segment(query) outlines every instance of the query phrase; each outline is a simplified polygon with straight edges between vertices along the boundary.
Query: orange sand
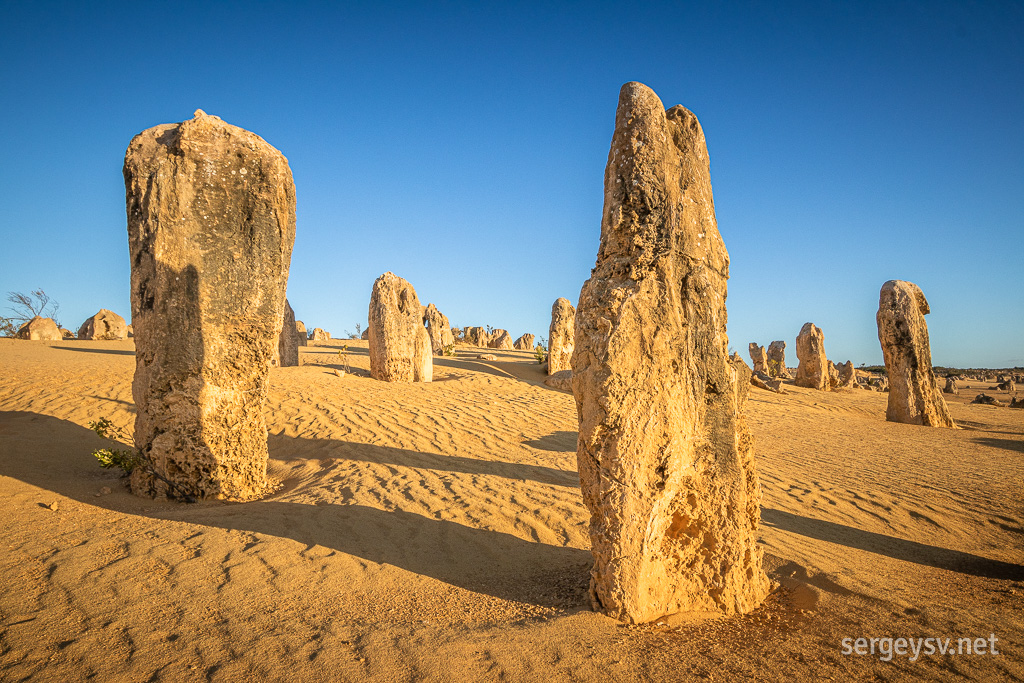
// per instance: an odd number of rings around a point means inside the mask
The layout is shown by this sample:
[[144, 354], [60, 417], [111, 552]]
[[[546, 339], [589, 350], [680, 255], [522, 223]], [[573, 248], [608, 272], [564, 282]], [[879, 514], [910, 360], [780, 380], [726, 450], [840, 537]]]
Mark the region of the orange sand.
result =
[[[0, 680], [106, 681], [375, 680], [764, 680], [999, 680], [1024, 677], [1023, 411], [966, 404], [978, 391], [949, 400], [960, 431], [885, 423], [885, 394], [857, 390], [826, 393], [791, 387], [787, 396], [752, 389], [748, 410], [764, 492], [762, 536], [769, 573], [782, 587], [753, 615], [688, 625], [624, 626], [588, 610], [588, 525], [575, 470], [575, 409], [571, 395], [548, 389], [531, 353], [490, 351], [499, 361], [475, 361], [480, 350], [461, 346], [456, 359], [437, 358], [432, 384], [386, 384], [369, 379], [366, 342], [337, 340], [301, 349], [302, 368], [273, 368], [269, 406], [270, 472], [282, 488], [265, 500], [241, 504], [160, 502], [132, 497], [114, 471], [100, 469], [89, 453], [107, 444], [85, 426], [102, 416], [131, 429], [133, 346], [130, 342], [29, 342], [0, 339], [0, 505], [4, 550], [0, 557]], [[994, 632], [1001, 655], [896, 657], [892, 662], [841, 653], [842, 637], [986, 637]], [[351, 373], [338, 378], [341, 345], [348, 344]]]

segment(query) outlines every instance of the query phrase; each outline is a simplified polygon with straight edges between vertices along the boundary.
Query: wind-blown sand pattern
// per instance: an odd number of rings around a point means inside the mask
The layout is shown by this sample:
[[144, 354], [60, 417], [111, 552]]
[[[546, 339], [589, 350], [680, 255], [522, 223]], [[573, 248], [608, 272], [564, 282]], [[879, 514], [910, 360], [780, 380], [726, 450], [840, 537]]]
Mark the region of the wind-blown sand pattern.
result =
[[[431, 680], [587, 680], [768, 679], [1004, 680], [1024, 677], [1024, 584], [1021, 492], [1024, 457], [1024, 411], [969, 404], [976, 391], [946, 397], [959, 432], [885, 422], [886, 394], [866, 391], [823, 392], [789, 386], [785, 395], [751, 390], [746, 416], [755, 438], [764, 497], [761, 534], [768, 574], [782, 586], [755, 613], [696, 624], [627, 627], [590, 611], [586, 586], [591, 563], [587, 521], [575, 470], [576, 418], [572, 396], [543, 386], [544, 371], [529, 351], [493, 351], [498, 361], [474, 361], [478, 348], [435, 360], [433, 383], [395, 384], [371, 380], [364, 341], [333, 340], [300, 349], [301, 367], [273, 368], [267, 414], [271, 476], [281, 487], [265, 500], [237, 504], [160, 502], [130, 496], [116, 472], [100, 469], [89, 452], [106, 445], [86, 424], [104, 416], [130, 431], [134, 416], [130, 386], [135, 363], [132, 341], [30, 342], [0, 339], [0, 516], [4, 522], [0, 580], [0, 680]], [[841, 654], [842, 637], [987, 637], [994, 632], [1002, 655], [879, 659]], [[351, 373], [337, 377], [342, 345], [348, 344]]]

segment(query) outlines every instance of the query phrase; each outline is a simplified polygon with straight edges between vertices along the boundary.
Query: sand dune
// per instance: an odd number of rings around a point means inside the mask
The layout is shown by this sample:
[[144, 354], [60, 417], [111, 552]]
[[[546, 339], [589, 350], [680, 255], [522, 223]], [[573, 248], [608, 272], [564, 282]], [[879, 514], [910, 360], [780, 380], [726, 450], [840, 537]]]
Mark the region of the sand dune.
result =
[[[793, 387], [785, 396], [752, 389], [748, 411], [764, 490], [762, 538], [770, 574], [782, 587], [753, 615], [692, 625], [624, 626], [588, 611], [589, 538], [575, 467], [576, 410], [571, 396], [543, 386], [544, 374], [529, 352], [493, 351], [498, 361], [478, 361], [479, 350], [460, 347], [458, 358], [436, 358], [432, 384], [389, 384], [369, 379], [366, 342], [334, 340], [301, 349], [301, 368], [272, 368], [268, 415], [271, 476], [280, 488], [264, 500], [242, 504], [154, 502], [129, 495], [115, 472], [100, 469], [89, 452], [106, 444], [86, 427], [102, 416], [129, 430], [133, 422], [131, 342], [22, 342], [0, 339], [0, 490], [6, 552], [0, 555], [0, 680], [574, 680], [779, 679], [994, 680], [1024, 677], [1022, 473], [1024, 469], [1024, 411], [969, 404], [970, 390], [949, 405], [962, 430], [932, 429], [885, 422], [885, 394], [864, 391], [820, 392]], [[880, 659], [841, 654], [842, 637], [988, 637], [997, 636], [1003, 655]], [[342, 345], [348, 345], [349, 373], [339, 378]]]

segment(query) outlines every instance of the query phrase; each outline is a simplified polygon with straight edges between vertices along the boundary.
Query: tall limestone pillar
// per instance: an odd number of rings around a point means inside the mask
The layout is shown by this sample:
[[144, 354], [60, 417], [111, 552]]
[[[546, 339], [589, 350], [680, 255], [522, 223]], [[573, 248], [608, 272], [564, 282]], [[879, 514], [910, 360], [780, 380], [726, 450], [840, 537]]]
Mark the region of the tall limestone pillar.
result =
[[139, 494], [248, 499], [267, 491], [267, 431], [263, 415], [269, 370], [276, 348], [285, 306], [285, 293], [295, 232], [295, 189], [286, 157], [256, 135], [197, 110], [193, 120], [157, 126], [135, 136], [127, 149], [124, 166], [131, 273], [131, 294], [137, 365], [132, 390], [138, 410], [135, 429], [135, 446], [152, 466], [133, 471], [131, 488]]
[[757, 541], [761, 496], [750, 435], [742, 412], [747, 389], [728, 355], [725, 302], [729, 260], [716, 224], [705, 138], [695, 115], [679, 105], [666, 111], [656, 94], [641, 83], [622, 86], [605, 179], [605, 197], [600, 246], [593, 274], [582, 288], [575, 320], [575, 351], [572, 358], [573, 386], [579, 417], [578, 461], [583, 499], [591, 513], [590, 534], [595, 562], [590, 583], [594, 608], [625, 622], [646, 622], [677, 613], [744, 613], [756, 608], [770, 590]]

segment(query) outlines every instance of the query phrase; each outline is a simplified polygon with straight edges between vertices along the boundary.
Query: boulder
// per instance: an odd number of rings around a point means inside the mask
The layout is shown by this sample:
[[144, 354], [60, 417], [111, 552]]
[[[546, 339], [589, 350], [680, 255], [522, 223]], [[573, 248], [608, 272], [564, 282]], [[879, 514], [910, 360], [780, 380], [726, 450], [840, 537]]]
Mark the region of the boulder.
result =
[[151, 467], [136, 467], [131, 476], [131, 488], [138, 494], [245, 500], [267, 493], [267, 428], [264, 416], [269, 372], [284, 314], [286, 287], [295, 232], [295, 189], [286, 157], [257, 136], [198, 110], [192, 120], [150, 128], [130, 141], [124, 164], [131, 273], [131, 299], [137, 363], [132, 389], [138, 413], [135, 424], [135, 447]]
[[321, 328], [317, 327], [309, 334], [309, 340], [314, 342], [323, 341], [328, 341], [332, 338], [329, 333]]
[[781, 394], [787, 394], [783, 386], [783, 382], [781, 378], [774, 378], [762, 373], [752, 373], [750, 381], [751, 385], [759, 388]]
[[133, 338], [134, 336], [134, 331], [133, 327], [131, 324], [127, 325], [127, 337], [129, 338]]
[[433, 355], [444, 355], [446, 348], [454, 348], [455, 341], [451, 331], [451, 326], [448, 318], [439, 311], [434, 304], [430, 303], [424, 311], [423, 321], [426, 327]]
[[532, 351], [535, 347], [535, 335], [528, 333], [526, 333], [514, 341], [513, 345], [514, 349], [521, 350]]
[[59, 328], [59, 332], [64, 340], [75, 339], [76, 337], [75, 333], [65, 328]]
[[1024, 397], [1019, 398], [1013, 397], [1008, 405], [1011, 408], [1019, 409], [1024, 408]]
[[945, 381], [945, 385], [942, 392], [953, 395], [958, 395], [959, 393], [958, 385], [956, 379], [951, 377], [947, 377]]
[[825, 353], [823, 332], [811, 322], [804, 324], [797, 338], [797, 355], [799, 362], [795, 379], [795, 385], [820, 390], [829, 390], [829, 365]]
[[758, 541], [761, 493], [742, 399], [749, 388], [728, 356], [725, 302], [729, 259], [716, 225], [705, 141], [698, 119], [681, 105], [666, 111], [653, 91], [637, 82], [622, 87], [605, 178], [605, 199], [597, 263], [581, 292], [575, 324], [572, 384], [579, 419], [578, 462], [583, 500], [591, 514], [590, 535], [594, 560], [590, 588], [594, 608], [621, 621], [641, 623], [680, 613], [734, 614], [752, 611], [770, 590]]
[[490, 340], [490, 336], [484, 328], [480, 327], [465, 327], [464, 338], [466, 343], [473, 346], [482, 347], [486, 347]]
[[53, 319], [35, 316], [20, 327], [16, 333], [15, 338], [29, 340], [54, 341], [62, 341], [64, 337], [56, 323]]
[[85, 340], [122, 340], [127, 338], [127, 325], [123, 317], [106, 309], [100, 309], [95, 315], [87, 319], [80, 327], [78, 333], [78, 338]]
[[979, 404], [997, 406], [1004, 406], [1003, 402], [1000, 401], [983, 393], [979, 393], [971, 403], [974, 404]]
[[857, 386], [856, 370], [852, 362], [849, 359], [846, 363], [837, 366], [838, 374], [838, 387], [843, 388], [852, 388]]
[[307, 343], [309, 335], [305, 325], [302, 321], [297, 320], [295, 325], [298, 341], [298, 346], [307, 346]]
[[493, 354], [480, 354], [475, 357], [480, 360], [493, 361], [497, 361], [498, 357]]
[[937, 384], [932, 365], [927, 327], [924, 317], [931, 310], [919, 286], [909, 282], [890, 279], [880, 289], [879, 307], [876, 317], [878, 334], [889, 382], [889, 392], [886, 416], [887, 421], [936, 427], [956, 428]]
[[272, 365], [283, 367], [297, 367], [299, 363], [299, 336], [293, 310], [286, 298], [282, 323], [278, 337], [277, 349], [272, 360]]
[[755, 342], [751, 342], [748, 347], [750, 356], [753, 363], [753, 371], [768, 374], [768, 358], [765, 347], [757, 345]]
[[432, 357], [431, 341], [423, 322], [424, 311], [411, 284], [390, 272], [386, 272], [375, 281], [371, 295], [368, 318], [370, 373], [374, 379], [391, 382], [430, 382], [432, 378]]
[[369, 331], [368, 327], [364, 329], [360, 336], [361, 341], [362, 340], [368, 340], [369, 338]]
[[503, 329], [497, 329], [491, 336], [491, 338], [488, 343], [488, 348], [499, 350], [513, 350], [514, 348], [513, 342], [508, 332]]
[[568, 393], [572, 393], [572, 370], [563, 370], [548, 376], [544, 379], [544, 384], [559, 391], [563, 391]]
[[781, 340], [777, 340], [770, 343], [766, 353], [768, 361], [768, 367], [767, 374], [773, 377], [778, 377], [789, 378], [789, 374], [786, 366], [785, 356], [786, 342]]
[[574, 349], [574, 324], [576, 311], [569, 300], [564, 298], [560, 298], [553, 302], [548, 340], [549, 344], [548, 353], [548, 374], [551, 375], [563, 370], [571, 369], [571, 359]]

